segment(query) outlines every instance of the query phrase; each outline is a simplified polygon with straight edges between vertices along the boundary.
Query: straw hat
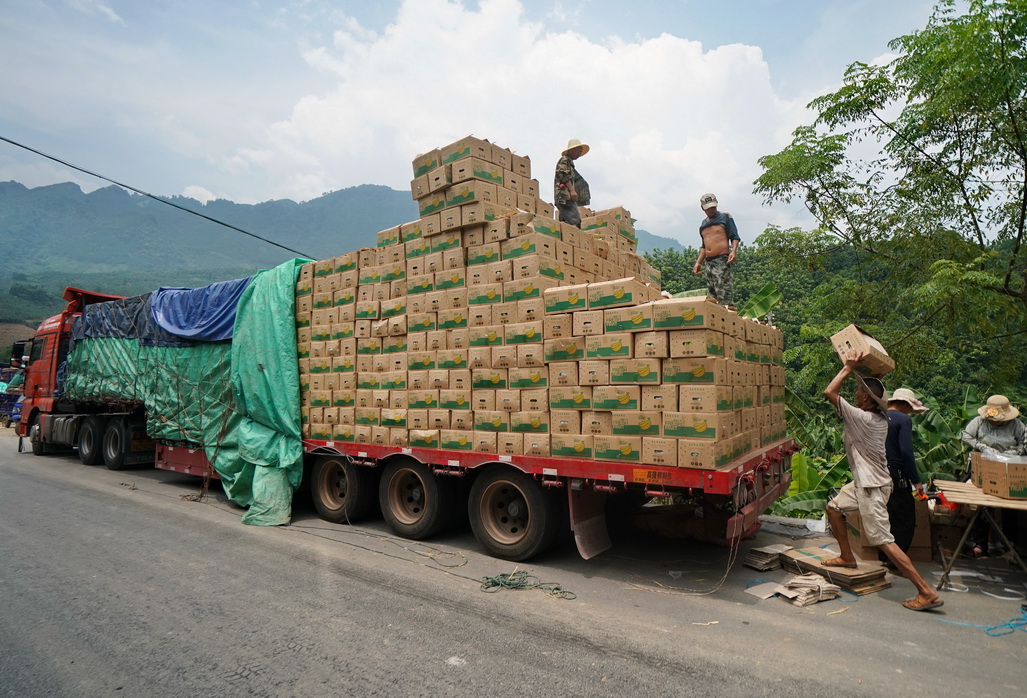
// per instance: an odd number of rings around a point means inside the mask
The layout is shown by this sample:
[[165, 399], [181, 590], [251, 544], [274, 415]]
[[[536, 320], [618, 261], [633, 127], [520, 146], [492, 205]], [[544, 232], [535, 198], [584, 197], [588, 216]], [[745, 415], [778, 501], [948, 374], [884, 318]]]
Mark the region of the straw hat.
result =
[[911, 407], [913, 412], [919, 414], [925, 412], [928, 408], [922, 404], [922, 402], [916, 398], [912, 390], [901, 388], [894, 391], [888, 399], [889, 403], [893, 401], [901, 401], [905, 402]]
[[577, 139], [569, 139], [567, 147], [562, 153], [562, 155], [569, 156], [573, 150], [577, 150], [577, 157], [582, 156], [591, 150], [588, 145], [583, 143]]
[[1017, 409], [1011, 405], [1009, 400], [1006, 396], [1000, 395], [991, 395], [983, 406], [978, 409], [978, 415], [993, 422], [1006, 422], [1014, 419], [1018, 417], [1019, 413]]

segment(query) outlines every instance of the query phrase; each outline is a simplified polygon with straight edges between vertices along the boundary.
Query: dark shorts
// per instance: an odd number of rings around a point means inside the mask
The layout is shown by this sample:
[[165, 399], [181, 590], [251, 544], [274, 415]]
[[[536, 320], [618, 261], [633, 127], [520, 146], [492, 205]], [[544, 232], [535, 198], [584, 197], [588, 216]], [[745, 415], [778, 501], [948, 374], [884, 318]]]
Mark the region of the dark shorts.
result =
[[580, 228], [581, 220], [579, 209], [575, 202], [570, 202], [566, 204], [557, 204], [557, 208], [559, 212], [559, 220]]

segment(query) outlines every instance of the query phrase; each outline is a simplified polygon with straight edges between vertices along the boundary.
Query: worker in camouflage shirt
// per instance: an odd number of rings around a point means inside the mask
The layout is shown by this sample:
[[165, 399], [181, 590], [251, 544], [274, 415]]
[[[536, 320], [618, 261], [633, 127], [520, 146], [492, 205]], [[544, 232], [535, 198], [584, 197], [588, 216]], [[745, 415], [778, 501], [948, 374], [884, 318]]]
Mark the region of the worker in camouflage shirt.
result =
[[719, 303], [734, 310], [733, 271], [731, 266], [735, 263], [736, 253], [741, 241], [734, 220], [729, 213], [718, 211], [718, 200], [714, 194], [706, 193], [700, 199], [700, 203], [707, 216], [700, 225], [699, 230], [703, 242], [693, 270], [695, 274], [699, 274], [705, 262], [708, 293]]
[[577, 139], [571, 139], [558, 162], [556, 168], [554, 186], [554, 200], [559, 212], [559, 220], [580, 228], [581, 218], [578, 206], [587, 206], [590, 202], [590, 194], [588, 184], [575, 169], [574, 160], [589, 152], [589, 146], [582, 143]]

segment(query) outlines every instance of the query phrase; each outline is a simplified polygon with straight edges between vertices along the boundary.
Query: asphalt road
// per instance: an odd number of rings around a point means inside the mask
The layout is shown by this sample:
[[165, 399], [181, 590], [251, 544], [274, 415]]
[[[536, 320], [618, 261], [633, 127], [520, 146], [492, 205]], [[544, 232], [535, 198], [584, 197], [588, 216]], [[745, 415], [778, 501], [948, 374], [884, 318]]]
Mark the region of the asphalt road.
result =
[[[591, 561], [582, 561], [569, 540], [532, 562], [518, 565], [486, 557], [468, 532], [456, 532], [424, 544], [394, 538], [380, 520], [352, 527], [323, 523], [300, 501], [291, 527], [249, 527], [239, 523], [240, 512], [219, 494], [199, 503], [181, 498], [198, 490], [198, 479], [152, 470], [115, 471], [80, 465], [73, 454], [39, 457], [18, 453], [11, 429], [0, 440], [0, 696], [581, 696], [930, 695], [1023, 696], [1027, 691], [1027, 631], [992, 638], [982, 628], [1020, 617], [1020, 602], [987, 597], [972, 580], [966, 593], [947, 592], [941, 612], [916, 614], [898, 604], [914, 593], [907, 580], [891, 577], [894, 587], [862, 598], [849, 597], [799, 609], [778, 599], [760, 600], [743, 592], [754, 580], [781, 581], [789, 575], [781, 570], [759, 573], [740, 564], [746, 548], [778, 541], [801, 547], [829, 543], [829, 539], [795, 539], [763, 532], [745, 544], [722, 585], [711, 595], [690, 595], [687, 590], [710, 590], [723, 579], [730, 559], [726, 549], [617, 530], [614, 549]], [[541, 590], [481, 592], [479, 580], [518, 568], [576, 594], [574, 599], [554, 599]], [[1002, 575], [1005, 588], [1025, 589], [1025, 579], [999, 560], [974, 561], [967, 570]], [[939, 565], [919, 563], [928, 578]]]

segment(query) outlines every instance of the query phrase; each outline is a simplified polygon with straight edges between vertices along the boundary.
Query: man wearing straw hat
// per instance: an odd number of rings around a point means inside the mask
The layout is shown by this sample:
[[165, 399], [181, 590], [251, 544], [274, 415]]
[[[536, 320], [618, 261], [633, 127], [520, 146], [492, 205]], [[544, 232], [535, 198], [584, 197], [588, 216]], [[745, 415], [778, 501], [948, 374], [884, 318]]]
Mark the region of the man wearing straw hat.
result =
[[587, 183], [576, 170], [574, 161], [589, 152], [589, 146], [576, 139], [571, 139], [562, 154], [556, 167], [554, 186], [554, 201], [559, 212], [559, 220], [580, 228], [581, 220], [578, 205], [587, 206], [590, 202], [590, 191]]
[[[910, 489], [915, 488], [919, 496], [924, 497], [924, 485], [921, 481], [916, 466], [913, 446], [911, 414], [920, 414], [928, 410], [910, 389], [901, 388], [894, 391], [889, 398], [886, 416], [888, 420], [888, 431], [886, 441], [886, 458], [893, 485], [893, 490], [888, 500], [887, 507], [891, 531], [896, 543], [903, 552], [907, 552], [911, 546], [916, 526], [916, 506]], [[891, 569], [895, 568], [884, 553], [879, 551], [878, 559]]]
[[942, 606], [944, 602], [919, 574], [908, 557], [896, 543], [889, 529], [887, 502], [893, 486], [887, 465], [886, 444], [888, 425], [883, 385], [877, 378], [864, 378], [857, 373], [856, 406], [851, 405], [840, 394], [842, 385], [865, 355], [860, 350], [848, 350], [843, 358], [843, 367], [824, 391], [825, 397], [835, 406], [844, 424], [844, 444], [853, 478], [828, 503], [826, 509], [832, 530], [840, 549], [839, 557], [821, 562], [822, 566], [855, 569], [859, 566], [853, 553], [844, 521], [844, 511], [859, 511], [867, 540], [884, 552], [902, 575], [915, 585], [918, 595], [903, 602], [902, 606], [915, 611], [924, 611]]

